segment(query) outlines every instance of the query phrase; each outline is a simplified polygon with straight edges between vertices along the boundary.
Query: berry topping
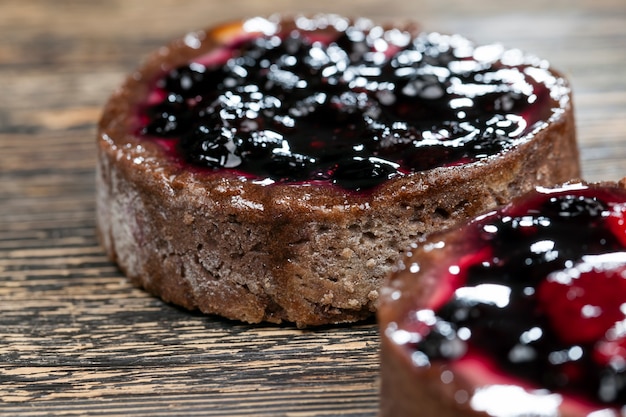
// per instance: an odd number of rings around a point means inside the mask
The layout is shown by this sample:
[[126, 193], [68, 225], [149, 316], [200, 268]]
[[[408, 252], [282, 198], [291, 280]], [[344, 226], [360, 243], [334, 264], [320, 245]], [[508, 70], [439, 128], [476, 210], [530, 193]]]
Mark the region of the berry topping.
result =
[[212, 169], [234, 168], [238, 175], [275, 182], [325, 181], [351, 190], [366, 190], [394, 177], [432, 168], [473, 162], [514, 147], [547, 120], [556, 104], [551, 88], [564, 82], [551, 73], [543, 62], [494, 46], [477, 47], [462, 37], [428, 33], [416, 34], [398, 29], [387, 29], [358, 22], [330, 30], [314, 20], [305, 20], [296, 30], [287, 30], [276, 24], [273, 32], [232, 41], [218, 54], [212, 53], [169, 71], [158, 80], [150, 97], [164, 97], [162, 101], [147, 101], [139, 110], [139, 120], [147, 120], [138, 131], [143, 136], [179, 140], [178, 156], [191, 164]]
[[[417, 366], [427, 366], [436, 360], [459, 361], [470, 351], [473, 358], [482, 357], [485, 363], [497, 362], [504, 372], [553, 391], [581, 396], [603, 404], [626, 404], [626, 243], [624, 239], [624, 223], [626, 219], [626, 190], [616, 187], [586, 186], [575, 184], [552, 190], [540, 189], [525, 198], [478, 219], [453, 233], [462, 233], [464, 247], [471, 248], [470, 253], [457, 253], [443, 269], [446, 273], [427, 304], [420, 309], [405, 313], [404, 319], [387, 329], [391, 340], [407, 348]], [[412, 274], [431, 274], [416, 262], [410, 270]], [[451, 250], [442, 244], [427, 251]]]

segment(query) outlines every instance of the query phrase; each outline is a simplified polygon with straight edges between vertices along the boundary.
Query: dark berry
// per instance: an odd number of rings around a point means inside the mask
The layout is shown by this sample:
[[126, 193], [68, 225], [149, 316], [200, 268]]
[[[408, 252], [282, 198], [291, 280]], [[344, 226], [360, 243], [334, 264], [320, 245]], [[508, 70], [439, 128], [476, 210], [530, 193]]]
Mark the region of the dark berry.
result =
[[152, 136], [158, 136], [166, 138], [175, 138], [186, 131], [188, 126], [188, 120], [183, 116], [166, 111], [162, 111], [155, 116], [153, 120], [142, 130], [144, 134]]
[[466, 352], [467, 348], [466, 344], [458, 335], [456, 325], [442, 320], [438, 320], [431, 326], [421, 342], [417, 344], [420, 350], [429, 358], [434, 360], [441, 359], [453, 360], [459, 358]]
[[283, 136], [276, 132], [269, 130], [260, 130], [256, 131], [253, 131], [247, 134], [240, 135], [237, 145], [238, 153], [243, 159], [250, 160], [262, 160], [270, 158], [274, 150], [282, 148], [285, 144]]
[[604, 403], [610, 403], [623, 404], [626, 400], [626, 371], [621, 367], [616, 368], [612, 367], [607, 367], [601, 373], [596, 396]]
[[368, 158], [358, 157], [339, 161], [332, 175], [332, 182], [343, 187], [356, 190], [366, 189], [383, 182], [397, 175], [398, 175], [397, 165], [392, 164], [386, 161], [372, 157]]
[[169, 72], [163, 81], [163, 87], [165, 91], [172, 92], [186, 98], [190, 98], [204, 94], [217, 88], [224, 79], [226, 75], [221, 68], [208, 68], [201, 64], [197, 63], [191, 64], [177, 68]]
[[334, 43], [340, 50], [345, 51], [350, 61], [355, 62], [359, 62], [363, 61], [366, 54], [372, 50], [371, 46], [367, 42], [367, 38], [365, 33], [351, 26], [336, 39]]
[[149, 109], [150, 120], [149, 124], [145, 126], [143, 132], [148, 135], [169, 138], [175, 138], [186, 132], [189, 128], [191, 118], [186, 104], [183, 97], [177, 94], [172, 93], [167, 95], [166, 99], [158, 105], [154, 106]]
[[550, 198], [544, 208], [546, 213], [562, 217], [576, 217], [593, 218], [601, 216], [606, 210], [606, 206], [600, 201], [592, 197], [572, 195], [565, 195], [562, 196]]
[[189, 161], [199, 165], [214, 168], [232, 168], [241, 165], [241, 158], [235, 154], [236, 146], [227, 131], [223, 129], [212, 129], [203, 125], [199, 125], [187, 136], [183, 137], [179, 145], [184, 154], [188, 155], [192, 159]]
[[316, 162], [315, 158], [309, 156], [281, 150], [282, 149], [274, 149], [266, 165], [266, 168], [271, 178], [281, 180], [300, 180], [306, 178], [312, 166], [314, 166]]

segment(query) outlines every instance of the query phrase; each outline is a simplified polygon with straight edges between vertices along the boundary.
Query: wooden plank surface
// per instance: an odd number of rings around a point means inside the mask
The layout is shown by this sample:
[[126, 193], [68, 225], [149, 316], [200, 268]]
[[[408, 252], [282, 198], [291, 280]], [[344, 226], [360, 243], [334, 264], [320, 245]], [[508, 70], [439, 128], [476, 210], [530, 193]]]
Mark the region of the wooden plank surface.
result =
[[399, 0], [347, 2], [324, 0], [304, 3], [296, 1], [116, 0], [38, 0], [26, 1], [2, 0], [0, 4], [0, 415], [33, 416], [74, 415], [341, 416], [375, 416], [377, 407], [378, 339], [375, 323], [300, 331], [289, 326], [245, 325], [178, 310], [132, 287], [103, 254], [94, 235], [94, 127], [107, 96], [147, 53], [174, 36], [224, 20], [279, 11], [334, 12], [352, 16], [359, 14], [381, 21], [410, 18], [421, 21], [426, 29], [459, 32], [482, 43], [500, 41], [546, 58], [569, 76], [574, 87], [578, 129], [585, 179], [614, 180], [626, 175], [626, 4], [623, 0], [529, 1], [519, 2], [429, 0], [414, 2]]

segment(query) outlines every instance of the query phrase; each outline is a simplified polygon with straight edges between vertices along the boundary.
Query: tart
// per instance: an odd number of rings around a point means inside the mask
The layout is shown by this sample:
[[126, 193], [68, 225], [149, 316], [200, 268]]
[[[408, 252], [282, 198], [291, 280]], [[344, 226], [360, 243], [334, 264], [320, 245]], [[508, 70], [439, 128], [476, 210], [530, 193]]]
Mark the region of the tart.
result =
[[499, 209], [477, 217], [466, 224], [423, 238], [413, 249], [382, 289], [378, 314], [382, 336], [381, 361], [381, 416], [484, 416], [501, 417], [534, 416], [538, 417], [613, 416], [623, 415], [626, 402], [626, 207], [626, 178], [619, 184], [569, 183], [559, 188], [539, 188]]
[[566, 79], [541, 59], [496, 45], [477, 46], [461, 36], [421, 32], [416, 25], [380, 26], [368, 20], [321, 15], [252, 18], [190, 33], [153, 53], [123, 84], [107, 102], [98, 129], [97, 224], [103, 247], [133, 283], [175, 305], [252, 323], [289, 321], [301, 326], [351, 322], [374, 315], [380, 283], [410, 243], [424, 234], [447, 227], [503, 203], [537, 185], [559, 184], [579, 174], [571, 91]]

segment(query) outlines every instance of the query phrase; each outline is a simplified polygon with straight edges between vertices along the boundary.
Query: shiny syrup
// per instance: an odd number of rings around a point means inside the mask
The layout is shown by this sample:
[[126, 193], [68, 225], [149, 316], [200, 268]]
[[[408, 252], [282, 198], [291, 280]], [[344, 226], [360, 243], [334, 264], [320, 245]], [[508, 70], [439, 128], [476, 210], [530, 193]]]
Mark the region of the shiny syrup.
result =
[[167, 145], [178, 158], [193, 166], [212, 170], [230, 170], [236, 174], [266, 183], [329, 183], [352, 190], [368, 190], [391, 178], [438, 167], [470, 163], [510, 149], [526, 139], [529, 132], [546, 122], [554, 105], [548, 88], [558, 82], [543, 62], [530, 63], [519, 51], [505, 51], [497, 46], [476, 47], [463, 37], [426, 33], [413, 37], [399, 30], [350, 26], [335, 33], [300, 30], [284, 33], [277, 28], [275, 34], [234, 41], [223, 50], [169, 71], [156, 81], [152, 92], [138, 110], [139, 128], [137, 133], [149, 139], [175, 142]]

